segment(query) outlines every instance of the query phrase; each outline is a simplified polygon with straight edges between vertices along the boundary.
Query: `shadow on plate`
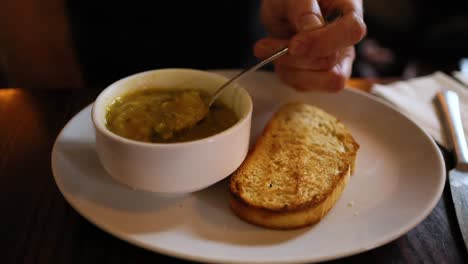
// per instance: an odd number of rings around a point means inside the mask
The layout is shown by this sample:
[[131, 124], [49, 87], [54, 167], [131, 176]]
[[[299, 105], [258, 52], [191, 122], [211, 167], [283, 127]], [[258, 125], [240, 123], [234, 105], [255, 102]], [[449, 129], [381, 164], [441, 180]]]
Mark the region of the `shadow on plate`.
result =
[[94, 210], [94, 214], [103, 214], [99, 219], [107, 219], [112, 218], [112, 225], [131, 233], [144, 233], [167, 229], [182, 222], [184, 218], [179, 207], [188, 197], [188, 195], [164, 195], [132, 189], [113, 180], [103, 168], [100, 163], [93, 144], [89, 142], [69, 142], [59, 142], [57, 146], [57, 152], [56, 171], [61, 174], [60, 183], [66, 194], [74, 196], [72, 204], [79, 212], [81, 207], [87, 207], [85, 211]]
[[196, 197], [195, 210], [199, 215], [193, 219], [192, 232], [204, 239], [219, 242], [231, 244], [251, 246], [256, 245], [268, 245], [282, 243], [301, 235], [311, 229], [311, 227], [294, 230], [272, 230], [256, 226], [243, 221], [234, 214], [229, 207], [229, 181], [226, 179], [206, 189], [193, 194]]

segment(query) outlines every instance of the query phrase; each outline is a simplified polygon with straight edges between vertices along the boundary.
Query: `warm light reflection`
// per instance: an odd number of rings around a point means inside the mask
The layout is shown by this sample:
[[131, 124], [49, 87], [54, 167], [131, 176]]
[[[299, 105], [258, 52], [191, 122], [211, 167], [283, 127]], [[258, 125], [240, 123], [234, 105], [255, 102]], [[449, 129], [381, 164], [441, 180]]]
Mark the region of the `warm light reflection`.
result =
[[346, 87], [354, 88], [365, 91], [369, 91], [372, 84], [372, 82], [368, 81], [368, 80], [356, 78], [351, 78], [353, 79], [349, 79], [346, 83]]
[[9, 88], [5, 89], [0, 89], [0, 103], [9, 102], [7, 101], [15, 100], [18, 96], [22, 96], [24, 95], [24, 91], [20, 89], [16, 88]]
[[44, 115], [45, 111], [40, 103], [40, 100], [25, 89], [15, 88], [9, 88], [5, 89], [0, 89], [0, 128], [1, 126], [0, 135], [11, 140], [16, 139], [21, 139], [15, 142], [15, 149], [14, 153], [20, 156], [27, 155], [31, 150], [31, 146], [42, 140], [47, 137], [47, 122]]

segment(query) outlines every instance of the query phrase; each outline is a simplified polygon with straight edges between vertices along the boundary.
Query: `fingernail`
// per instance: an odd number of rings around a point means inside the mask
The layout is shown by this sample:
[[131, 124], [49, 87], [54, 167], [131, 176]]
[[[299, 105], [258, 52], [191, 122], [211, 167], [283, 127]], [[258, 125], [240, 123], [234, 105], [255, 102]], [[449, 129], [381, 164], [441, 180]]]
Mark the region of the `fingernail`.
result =
[[307, 31], [314, 30], [321, 27], [323, 24], [322, 20], [316, 15], [314, 14], [308, 14], [299, 18], [298, 23], [298, 29], [301, 31]]

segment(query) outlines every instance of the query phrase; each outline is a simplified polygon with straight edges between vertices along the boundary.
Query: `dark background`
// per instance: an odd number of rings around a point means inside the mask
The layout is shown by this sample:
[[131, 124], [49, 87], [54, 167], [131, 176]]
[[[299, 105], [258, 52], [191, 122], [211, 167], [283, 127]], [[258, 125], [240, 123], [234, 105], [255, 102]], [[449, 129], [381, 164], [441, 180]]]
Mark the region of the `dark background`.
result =
[[[145, 70], [172, 67], [184, 67], [204, 69], [225, 68], [240, 68], [248, 66], [256, 61], [252, 54], [252, 48], [255, 41], [265, 35], [258, 15], [260, 0], [203, 1], [114, 1], [66, 0], [65, 11], [69, 19], [73, 40], [82, 70], [88, 86], [102, 86], [128, 75]], [[430, 73], [436, 70], [448, 72], [459, 68], [460, 59], [468, 56], [468, 1], [458, 0], [437, 1], [433, 0], [365, 0], [364, 4], [365, 20], [368, 27], [368, 35], [357, 47], [357, 55], [353, 71], [353, 77], [399, 77], [408, 78]], [[8, 86], [8, 77], [0, 72], [0, 87]]]

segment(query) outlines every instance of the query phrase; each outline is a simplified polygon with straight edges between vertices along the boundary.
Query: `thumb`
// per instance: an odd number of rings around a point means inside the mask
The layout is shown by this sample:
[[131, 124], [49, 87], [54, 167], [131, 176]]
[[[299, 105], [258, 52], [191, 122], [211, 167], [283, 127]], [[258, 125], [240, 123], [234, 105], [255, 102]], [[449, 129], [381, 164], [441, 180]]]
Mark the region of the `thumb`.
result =
[[287, 17], [289, 22], [296, 32], [309, 31], [314, 30], [323, 26], [324, 22], [318, 0], [287, 0]]

